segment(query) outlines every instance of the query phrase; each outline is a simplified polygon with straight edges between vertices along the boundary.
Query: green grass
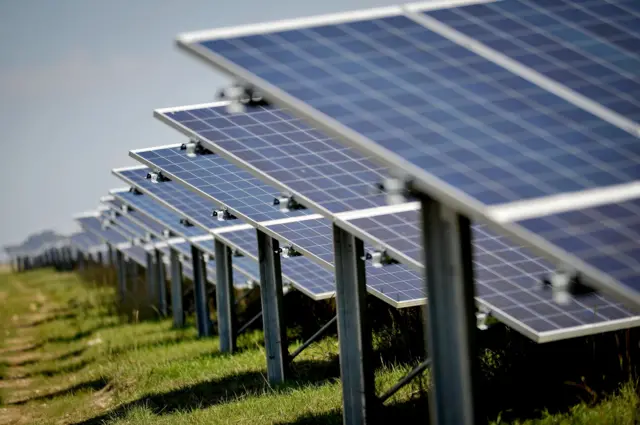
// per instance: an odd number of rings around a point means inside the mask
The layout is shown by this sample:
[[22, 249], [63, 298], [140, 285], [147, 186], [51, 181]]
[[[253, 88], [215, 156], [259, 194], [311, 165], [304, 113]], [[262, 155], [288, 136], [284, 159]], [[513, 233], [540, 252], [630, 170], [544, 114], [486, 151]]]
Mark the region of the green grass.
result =
[[[238, 353], [231, 356], [218, 353], [218, 339], [198, 339], [192, 326], [182, 331], [173, 329], [169, 320], [129, 323], [112, 312], [113, 289], [82, 281], [74, 274], [43, 270], [19, 274], [0, 274], [0, 424], [232, 424], [341, 424], [341, 395], [337, 354], [338, 346], [335, 336], [326, 337], [303, 352], [293, 363], [291, 377], [284, 386], [270, 387], [265, 376], [265, 359], [261, 332], [256, 331], [240, 336]], [[566, 424], [636, 424], [637, 394], [631, 382], [621, 385], [618, 391], [575, 405], [556, 414], [544, 413], [544, 406], [539, 406], [528, 421], [514, 418], [507, 407], [501, 414], [496, 413], [494, 423], [555, 425]], [[402, 389], [375, 415], [382, 423], [395, 422], [424, 421], [426, 409], [427, 372], [423, 377]], [[376, 380], [377, 393], [382, 393], [409, 371], [416, 361], [397, 361], [380, 349]], [[506, 362], [495, 350], [484, 356], [489, 368], [500, 368]], [[393, 332], [377, 332], [375, 346], [383, 346]], [[533, 383], [510, 381], [511, 385], [534, 391], [542, 391]]]

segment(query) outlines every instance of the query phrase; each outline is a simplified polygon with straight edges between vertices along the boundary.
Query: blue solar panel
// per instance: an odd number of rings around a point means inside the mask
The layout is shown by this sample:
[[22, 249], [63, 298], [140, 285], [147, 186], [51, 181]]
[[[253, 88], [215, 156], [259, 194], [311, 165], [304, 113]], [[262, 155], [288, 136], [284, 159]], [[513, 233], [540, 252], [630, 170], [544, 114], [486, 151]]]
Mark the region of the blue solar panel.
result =
[[[149, 170], [145, 168], [123, 170], [115, 173], [142, 191], [152, 195], [158, 200], [162, 202], [169, 207], [181, 213], [195, 224], [207, 229], [222, 227], [235, 224], [236, 223], [220, 221], [210, 216], [215, 206], [212, 202], [211, 202], [185, 188], [181, 185], [171, 181], [166, 181], [158, 183], [153, 183], [145, 177]], [[202, 235], [203, 231], [194, 226], [190, 227], [185, 227], [184, 235], [189, 237], [193, 236]]]
[[[373, 207], [384, 204], [384, 196], [373, 193], [374, 184], [382, 180], [384, 169], [350, 149], [339, 144], [307, 126], [300, 120], [279, 109], [271, 108], [240, 115], [227, 115], [224, 107], [211, 107], [163, 114], [172, 121], [176, 116], [191, 117], [190, 127], [206, 126], [217, 132], [216, 137], [207, 131], [207, 138], [202, 137], [205, 133], [194, 131], [193, 135], [213, 144], [216, 152], [224, 151], [263, 172], [281, 185], [332, 212], [336, 212]], [[271, 204], [275, 193], [274, 189], [216, 155], [206, 155], [190, 158], [175, 149], [159, 149], [151, 152], [140, 151], [134, 152], [148, 161], [172, 173], [197, 189], [219, 199], [240, 212], [247, 211], [246, 215], [257, 222], [284, 217]], [[233, 200], [234, 192], [220, 199], [220, 191], [229, 190], [229, 185], [215, 177], [225, 180], [216, 169], [221, 167], [225, 170], [233, 170], [232, 175], [238, 174], [242, 176], [244, 184], [252, 183], [252, 192], [261, 194], [253, 200]], [[180, 168], [188, 170], [178, 173], [171, 171]], [[286, 213], [291, 217], [303, 211]], [[217, 182], [216, 187], [212, 187], [210, 181]], [[201, 176], [211, 176], [208, 180]]]
[[265, 184], [246, 171], [240, 169], [219, 156], [210, 154], [190, 157], [178, 147], [133, 151], [132, 155], [137, 159], [146, 164], [162, 170], [167, 175], [185, 183], [188, 187], [193, 188], [213, 199], [219, 207], [226, 206], [234, 213], [244, 216], [245, 219], [256, 222], [278, 219], [290, 216], [298, 216], [308, 214], [306, 210], [292, 211], [286, 214], [273, 205], [273, 200], [278, 194], [272, 187]]
[[[162, 204], [157, 199], [163, 199], [159, 197], [153, 198], [152, 195], [141, 194], [137, 194], [130, 192], [120, 192], [113, 196], [119, 197], [138, 211], [162, 223], [164, 227], [177, 234], [188, 237], [199, 236], [206, 234], [206, 232], [200, 228], [195, 226], [191, 227], [186, 227], [180, 224], [181, 216]], [[133, 180], [129, 180], [133, 183], [137, 182]]]
[[[549, 277], [556, 268], [545, 260], [533, 255], [523, 247], [516, 246], [503, 237], [497, 236], [482, 225], [474, 225], [473, 230], [474, 264], [476, 288], [476, 294], [479, 301], [491, 308], [498, 318], [509, 325], [521, 328], [526, 335], [535, 338], [548, 338], [554, 332], [558, 338], [562, 335], [570, 336], [579, 326], [592, 325], [591, 330], [581, 334], [602, 332], [608, 321], [623, 319], [631, 319], [636, 320], [621, 324], [621, 328], [640, 324], [640, 318], [620, 304], [603, 295], [595, 294], [577, 295], [569, 305], [559, 305], [553, 299], [552, 292], [542, 289], [542, 280]], [[419, 221], [419, 210], [395, 214], [391, 217], [381, 216], [352, 220], [352, 224], [362, 228], [366, 232], [385, 241], [391, 245], [400, 246], [405, 250], [408, 245], [417, 248], [407, 250], [420, 258], [421, 235]], [[520, 324], [526, 326], [523, 330]]]
[[115, 244], [127, 242], [127, 239], [119, 233], [112, 229], [103, 229], [102, 225], [102, 221], [97, 217], [90, 216], [88, 217], [81, 217], [76, 219], [80, 225], [83, 229], [96, 235], [106, 242], [111, 244]]
[[188, 259], [191, 258], [191, 244], [188, 242], [182, 242], [180, 243], [172, 244], [172, 247], [177, 251], [183, 256]]
[[128, 258], [129, 258], [141, 266], [145, 268], [147, 267], [146, 258], [146, 253], [145, 249], [139, 246], [132, 246], [122, 250], [123, 254]]
[[135, 210], [131, 210], [126, 213], [127, 217], [138, 224], [146, 230], [158, 238], [162, 238], [165, 237], [164, 231], [168, 228], [159, 222], [146, 216], [145, 214]]
[[569, 251], [590, 265], [611, 276], [636, 291], [640, 291], [640, 199], [636, 199], [613, 204], [608, 204], [537, 218], [530, 219], [519, 222], [522, 226], [532, 231], [558, 246]]
[[147, 231], [142, 227], [133, 221], [126, 215], [124, 215], [120, 212], [118, 216], [114, 221], [118, 226], [123, 228], [130, 233], [135, 237], [144, 239], [146, 237]]
[[621, 1], [612, 4], [599, 0], [582, 0], [545, 2], [522, 0], [509, 0], [427, 12], [427, 14], [519, 62], [636, 122], [640, 122], [640, 82], [638, 78], [640, 70], [640, 12], [633, 13], [633, 0]]
[[102, 241], [94, 235], [88, 232], [85, 231], [72, 234], [69, 239], [72, 245], [73, 245], [82, 252], [87, 253], [102, 244]]
[[[299, 290], [316, 299], [327, 298], [331, 297], [335, 294], [334, 274], [329, 270], [321, 266], [312, 260], [303, 256], [287, 258], [281, 258], [281, 271], [283, 276], [283, 280], [290, 283]], [[258, 258], [256, 229], [247, 229], [236, 231], [223, 233], [216, 236], [221, 240], [230, 245], [238, 247], [241, 252], [248, 257]]]
[[[633, 181], [640, 177], [640, 164], [626, 159], [639, 157], [640, 147], [635, 137], [549, 92], [402, 16], [382, 18], [223, 39], [201, 41], [198, 45], [246, 70], [314, 108], [443, 181], [488, 205]], [[196, 121], [182, 113], [176, 120], [206, 137], [219, 138], [219, 132], [205, 121]], [[612, 146], [626, 158], [605, 159]]]

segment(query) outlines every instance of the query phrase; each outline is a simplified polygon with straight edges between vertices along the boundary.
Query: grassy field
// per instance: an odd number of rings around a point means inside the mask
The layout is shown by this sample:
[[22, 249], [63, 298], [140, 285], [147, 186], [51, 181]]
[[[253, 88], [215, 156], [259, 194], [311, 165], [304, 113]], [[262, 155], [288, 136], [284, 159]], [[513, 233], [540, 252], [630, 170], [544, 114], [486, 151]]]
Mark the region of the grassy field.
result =
[[[292, 375], [287, 384], [272, 389], [265, 378], [265, 358], [259, 330], [240, 336], [240, 353], [230, 356], [217, 353], [217, 339], [198, 339], [192, 326], [184, 330], [172, 329], [170, 319], [133, 323], [113, 314], [113, 291], [110, 287], [80, 280], [76, 274], [42, 270], [20, 274], [0, 273], [0, 424], [252, 424], [341, 424], [341, 400], [336, 336], [329, 336], [313, 345], [294, 361]], [[498, 401], [491, 415], [495, 423], [540, 424], [609, 424], [632, 425], [640, 423], [637, 407], [638, 399], [631, 370], [635, 364], [629, 353], [614, 358], [620, 363], [614, 384], [592, 386], [589, 381], [599, 370], [571, 381], [561, 378], [558, 384], [543, 376], [537, 381], [536, 367], [517, 367], [518, 362], [497, 348], [484, 350], [483, 362], [491, 383], [486, 392]], [[421, 379], [404, 388], [385, 405], [376, 416], [380, 423], [425, 422], [427, 377]], [[387, 351], [377, 349], [376, 392], [383, 393], [419, 361], [398, 360]], [[531, 352], [535, 348], [511, 336], [506, 350]], [[378, 347], [395, 332], [378, 332], [375, 337]], [[545, 351], [548, 356], [567, 351], [565, 346], [559, 346], [553, 352]], [[565, 370], [565, 360], [558, 359], [560, 366]], [[601, 364], [602, 360], [594, 354], [594, 362]]]

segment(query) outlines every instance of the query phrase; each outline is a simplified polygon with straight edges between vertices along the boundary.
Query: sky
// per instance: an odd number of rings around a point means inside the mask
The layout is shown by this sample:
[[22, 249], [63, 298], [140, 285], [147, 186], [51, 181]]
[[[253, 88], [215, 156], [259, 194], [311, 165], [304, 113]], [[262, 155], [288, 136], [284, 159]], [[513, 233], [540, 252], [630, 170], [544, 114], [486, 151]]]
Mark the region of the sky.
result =
[[100, 197], [108, 194], [109, 189], [124, 187], [123, 183], [111, 175], [111, 169], [136, 164], [128, 155], [128, 150], [184, 142], [184, 137], [152, 117], [153, 109], [214, 101], [217, 90], [230, 81], [218, 72], [176, 48], [174, 42], [176, 35], [183, 32], [307, 16], [395, 4], [392, 0], [220, 0], [216, 1], [192, 0], [0, 0], [0, 246], [20, 243], [30, 234], [48, 229], [67, 234], [78, 230], [71, 215], [97, 208]]

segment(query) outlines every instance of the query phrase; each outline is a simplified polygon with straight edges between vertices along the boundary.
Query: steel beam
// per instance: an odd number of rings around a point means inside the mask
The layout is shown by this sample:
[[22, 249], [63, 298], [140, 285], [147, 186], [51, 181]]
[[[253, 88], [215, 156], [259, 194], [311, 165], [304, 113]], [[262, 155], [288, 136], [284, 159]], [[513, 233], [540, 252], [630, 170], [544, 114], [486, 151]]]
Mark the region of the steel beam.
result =
[[118, 293], [120, 302], [125, 302], [127, 293], [127, 268], [125, 260], [124, 255], [121, 250], [116, 250], [115, 254], [116, 256], [116, 270], [118, 281]]
[[220, 352], [227, 353], [233, 353], [236, 349], [236, 333], [237, 329], [236, 312], [234, 298], [232, 259], [232, 252], [225, 244], [215, 239], [216, 286], [217, 320], [220, 345]]
[[343, 424], [348, 425], [361, 425], [374, 420], [372, 409], [376, 403], [374, 373], [371, 364], [372, 353], [371, 332], [366, 315], [366, 284], [363, 242], [348, 232], [334, 225], [333, 232], [335, 259], [336, 293], [336, 305], [338, 321], [338, 329], [343, 400]]
[[201, 251], [192, 244], [191, 248], [193, 268], [193, 273], [194, 293], [196, 312], [196, 317], [198, 333], [199, 337], [208, 337], [212, 335], [212, 327], [210, 318], [206, 287], [207, 282], [206, 273], [206, 265]]
[[433, 385], [430, 395], [431, 423], [441, 425], [476, 425], [483, 423], [475, 406], [474, 391], [476, 386], [477, 368], [477, 357], [475, 347], [476, 328], [471, 236], [471, 228], [469, 219], [427, 196], [421, 198], [422, 208], [424, 262], [426, 269], [426, 287], [428, 296], [427, 335], [427, 351], [432, 360], [432, 368]]
[[261, 299], [267, 368], [268, 380], [270, 384], [276, 384], [284, 382], [287, 368], [288, 347], [284, 320], [283, 297], [281, 269], [280, 265], [279, 242], [257, 229], [261, 290]]
[[170, 248], [171, 274], [171, 294], [173, 318], [173, 324], [175, 328], [181, 328], [185, 326], [185, 317], [183, 299], [183, 287], [182, 264], [180, 260], [180, 253], [174, 248]]
[[156, 276], [157, 299], [159, 312], [162, 317], [166, 317], [168, 314], [168, 302], [167, 297], [166, 276], [164, 264], [161, 251], [155, 248], [154, 256], [155, 258]]

